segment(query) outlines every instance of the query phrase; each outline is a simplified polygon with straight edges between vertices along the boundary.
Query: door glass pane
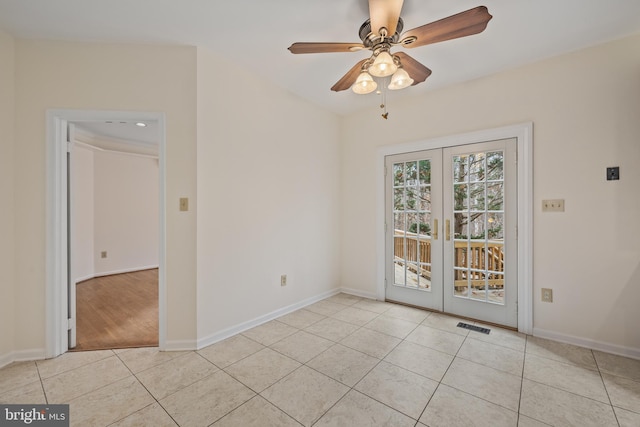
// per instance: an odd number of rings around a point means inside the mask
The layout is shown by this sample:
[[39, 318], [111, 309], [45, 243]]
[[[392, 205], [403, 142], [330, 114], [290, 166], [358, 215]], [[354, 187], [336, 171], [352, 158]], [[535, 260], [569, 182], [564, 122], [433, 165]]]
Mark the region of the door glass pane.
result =
[[419, 185], [427, 185], [431, 183], [431, 162], [428, 160], [422, 160], [418, 162], [419, 164]]
[[468, 184], [454, 184], [454, 211], [461, 211], [468, 208]]
[[431, 233], [431, 214], [428, 212], [422, 212], [418, 214], [418, 222], [415, 227], [411, 231], [419, 234], [419, 239], [430, 239]]
[[467, 156], [453, 156], [453, 168], [454, 182], [457, 183], [468, 182], [468, 171]]
[[485, 207], [485, 183], [474, 183], [469, 185], [469, 194], [468, 198], [469, 202], [469, 207], [471, 211], [483, 211]]
[[406, 214], [403, 209], [399, 211], [395, 211], [393, 216], [394, 220], [394, 267], [395, 271], [394, 276], [394, 284], [403, 285], [405, 284], [405, 263], [403, 262], [405, 255], [405, 241], [404, 236], [406, 228]]
[[487, 209], [491, 211], [502, 211], [504, 204], [503, 202], [504, 186], [503, 182], [496, 182], [487, 184]]
[[469, 166], [469, 182], [483, 182], [485, 179], [485, 157], [484, 153], [475, 153], [468, 156]]
[[426, 159], [415, 161], [393, 163], [394, 179], [394, 216], [394, 285], [425, 290], [431, 289], [431, 199], [431, 161]]
[[421, 186], [419, 189], [419, 211], [431, 211], [431, 186]]
[[403, 211], [405, 207], [405, 200], [404, 189], [402, 188], [397, 188], [393, 190], [394, 198], [394, 211]]
[[418, 190], [417, 188], [412, 186], [413, 187], [407, 187], [406, 190], [406, 209], [409, 211], [413, 211], [417, 210], [419, 205], [418, 202], [419, 197]]
[[487, 221], [487, 231], [490, 247], [492, 242], [493, 241], [499, 243], [502, 249], [504, 237], [504, 213], [489, 213]]
[[487, 154], [487, 179], [491, 181], [492, 180], [498, 180], [502, 181], [504, 178], [503, 160], [504, 156], [503, 152], [493, 152]]
[[394, 164], [393, 167], [394, 187], [402, 187], [404, 184], [404, 165], [401, 163], [397, 164]]
[[406, 180], [408, 185], [416, 185], [417, 183], [417, 176], [418, 162], [406, 162], [405, 164]]
[[469, 286], [467, 274], [467, 269], [458, 268], [454, 268], [454, 296], [467, 298], [469, 291]]
[[470, 221], [469, 228], [469, 235], [471, 240], [485, 239], [485, 214], [477, 213], [473, 213], [468, 216]]
[[487, 153], [480, 152], [462, 156], [452, 156], [454, 186], [450, 191], [453, 191], [453, 208], [454, 266], [454, 287], [453, 292], [456, 297], [500, 304], [504, 304], [504, 191], [503, 152], [493, 152]]

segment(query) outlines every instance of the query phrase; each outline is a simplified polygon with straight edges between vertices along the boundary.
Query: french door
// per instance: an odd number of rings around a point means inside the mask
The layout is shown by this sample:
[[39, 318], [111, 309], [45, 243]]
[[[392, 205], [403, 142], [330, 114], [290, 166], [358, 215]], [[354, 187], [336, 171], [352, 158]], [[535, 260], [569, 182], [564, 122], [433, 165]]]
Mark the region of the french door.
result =
[[386, 222], [385, 299], [517, 328], [517, 202], [516, 139], [508, 139], [460, 146], [387, 156], [385, 160]]

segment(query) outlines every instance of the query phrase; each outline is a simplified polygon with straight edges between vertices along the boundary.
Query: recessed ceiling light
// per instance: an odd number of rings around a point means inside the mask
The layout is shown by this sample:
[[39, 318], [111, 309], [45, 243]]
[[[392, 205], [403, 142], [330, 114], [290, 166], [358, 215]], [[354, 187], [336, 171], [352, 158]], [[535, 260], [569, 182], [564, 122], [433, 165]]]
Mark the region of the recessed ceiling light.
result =
[[137, 121], [136, 126], [142, 127], [146, 127], [148, 125], [142, 122], [138, 122]]

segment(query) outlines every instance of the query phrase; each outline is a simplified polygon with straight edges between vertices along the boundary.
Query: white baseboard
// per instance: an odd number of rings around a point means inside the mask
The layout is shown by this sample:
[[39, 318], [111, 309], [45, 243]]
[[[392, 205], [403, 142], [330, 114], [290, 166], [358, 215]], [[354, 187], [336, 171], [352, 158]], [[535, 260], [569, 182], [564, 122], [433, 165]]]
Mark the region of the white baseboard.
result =
[[76, 279], [76, 284], [81, 282], [95, 278], [113, 275], [134, 272], [160, 268], [158, 265], [152, 265], [150, 266], [144, 266], [140, 267], [117, 270], [106, 272], [95, 273], [91, 275], [84, 276]]
[[341, 289], [333, 289], [282, 308], [250, 320], [228, 328], [198, 340], [196, 348], [201, 349], [215, 343], [272, 320], [302, 308], [339, 293]]
[[365, 292], [360, 290], [349, 288], [344, 288], [344, 287], [340, 289], [341, 292], [352, 295], [364, 298], [375, 300], [377, 300], [377, 296], [376, 293]]
[[161, 351], [188, 351], [195, 350], [198, 348], [196, 347], [197, 341], [195, 340], [175, 340], [171, 341], [166, 341], [165, 346]]
[[8, 365], [14, 362], [27, 361], [37, 360], [41, 360], [45, 359], [46, 354], [44, 349], [33, 349], [29, 350], [24, 350], [11, 352], [4, 355], [0, 355], [0, 368]]
[[628, 347], [610, 343], [569, 335], [538, 328], [533, 328], [533, 336], [552, 340], [600, 351], [636, 359], [640, 359], [640, 349], [636, 348]]

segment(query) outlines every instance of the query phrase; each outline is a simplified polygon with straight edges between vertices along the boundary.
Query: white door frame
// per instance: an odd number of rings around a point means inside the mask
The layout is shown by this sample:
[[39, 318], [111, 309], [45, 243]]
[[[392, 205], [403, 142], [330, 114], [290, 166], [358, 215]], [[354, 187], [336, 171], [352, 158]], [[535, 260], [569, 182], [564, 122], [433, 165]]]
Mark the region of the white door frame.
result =
[[376, 166], [376, 225], [378, 230], [376, 234], [377, 262], [377, 298], [383, 301], [385, 297], [385, 180], [384, 174], [385, 157], [390, 155], [470, 144], [501, 139], [517, 138], [518, 161], [517, 176], [518, 208], [517, 232], [518, 238], [518, 331], [527, 334], [533, 334], [533, 287], [532, 283], [533, 251], [533, 236], [532, 232], [533, 218], [533, 153], [532, 149], [533, 139], [533, 122], [519, 124], [474, 132], [380, 147], [377, 151]]
[[46, 348], [45, 358], [55, 357], [68, 351], [67, 290], [67, 174], [67, 147], [64, 127], [67, 122], [80, 121], [97, 121], [142, 120], [157, 121], [159, 128], [159, 225], [159, 346], [161, 350], [165, 348], [166, 342], [166, 282], [165, 278], [166, 230], [165, 202], [166, 182], [165, 154], [166, 150], [165, 123], [165, 113], [120, 111], [49, 109], [46, 115], [46, 187], [46, 264], [45, 309], [46, 328], [45, 332]]

